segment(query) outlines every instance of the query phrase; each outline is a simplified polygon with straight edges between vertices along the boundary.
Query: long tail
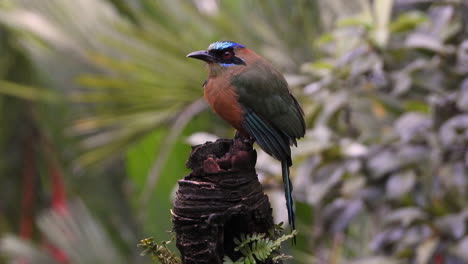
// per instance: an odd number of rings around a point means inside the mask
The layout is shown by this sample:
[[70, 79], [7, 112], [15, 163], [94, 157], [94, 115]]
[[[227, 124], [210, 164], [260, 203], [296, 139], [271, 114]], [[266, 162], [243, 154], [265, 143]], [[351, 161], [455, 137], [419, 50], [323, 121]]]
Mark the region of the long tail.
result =
[[[288, 162], [287, 160], [283, 160], [281, 161], [282, 169], [282, 174], [284, 187], [286, 202], [288, 213], [288, 221], [290, 226], [292, 230], [295, 230], [295, 218], [293, 206], [292, 191], [292, 186], [291, 182], [289, 178], [289, 167]], [[294, 236], [293, 243], [294, 244], [296, 243], [296, 239]]]

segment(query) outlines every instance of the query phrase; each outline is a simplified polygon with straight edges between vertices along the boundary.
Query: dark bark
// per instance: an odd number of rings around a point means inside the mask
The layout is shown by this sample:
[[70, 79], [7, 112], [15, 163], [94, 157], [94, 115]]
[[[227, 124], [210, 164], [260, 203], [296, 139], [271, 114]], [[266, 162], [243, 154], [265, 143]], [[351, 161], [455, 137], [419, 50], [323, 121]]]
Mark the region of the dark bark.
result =
[[178, 182], [179, 186], [174, 204], [173, 215], [174, 228], [176, 235], [176, 245], [181, 253], [183, 264], [202, 263], [216, 264], [221, 263], [225, 255], [229, 256], [234, 260], [241, 256], [239, 252], [234, 252], [235, 247], [233, 239], [241, 234], [266, 233], [273, 228], [272, 210], [268, 198], [264, 193], [255, 171], [256, 153], [251, 144], [248, 140], [238, 139], [231, 140], [221, 139], [214, 142], [210, 142], [193, 147], [186, 166], [192, 170], [190, 174]]

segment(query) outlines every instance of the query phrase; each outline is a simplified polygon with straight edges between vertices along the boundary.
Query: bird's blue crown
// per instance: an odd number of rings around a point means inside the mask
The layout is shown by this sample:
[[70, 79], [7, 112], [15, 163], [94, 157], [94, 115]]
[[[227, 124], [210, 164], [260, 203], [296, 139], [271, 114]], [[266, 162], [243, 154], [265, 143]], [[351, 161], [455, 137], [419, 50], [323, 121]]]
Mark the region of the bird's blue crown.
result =
[[229, 41], [217, 41], [219, 42], [215, 42], [209, 45], [208, 50], [222, 50], [228, 48], [232, 48], [239, 47], [243, 48], [245, 47], [237, 43]]

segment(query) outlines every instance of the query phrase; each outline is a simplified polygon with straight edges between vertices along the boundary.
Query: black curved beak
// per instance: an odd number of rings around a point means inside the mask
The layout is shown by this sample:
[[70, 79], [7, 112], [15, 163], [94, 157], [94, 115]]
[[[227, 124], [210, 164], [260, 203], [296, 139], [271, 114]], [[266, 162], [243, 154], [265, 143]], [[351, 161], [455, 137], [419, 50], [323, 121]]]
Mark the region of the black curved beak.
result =
[[214, 59], [206, 50], [202, 50], [200, 51], [196, 51], [189, 54], [186, 57], [202, 60], [206, 62], [213, 62], [214, 60]]

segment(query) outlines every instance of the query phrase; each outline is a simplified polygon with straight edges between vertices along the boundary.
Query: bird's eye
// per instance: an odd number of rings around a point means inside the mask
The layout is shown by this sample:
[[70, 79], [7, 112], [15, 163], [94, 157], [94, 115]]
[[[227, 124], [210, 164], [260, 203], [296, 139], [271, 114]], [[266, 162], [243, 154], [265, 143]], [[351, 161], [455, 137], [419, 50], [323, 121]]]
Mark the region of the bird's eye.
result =
[[227, 58], [226, 59], [231, 57], [232, 56], [232, 52], [228, 51], [227, 51], [223, 53], [223, 58]]

